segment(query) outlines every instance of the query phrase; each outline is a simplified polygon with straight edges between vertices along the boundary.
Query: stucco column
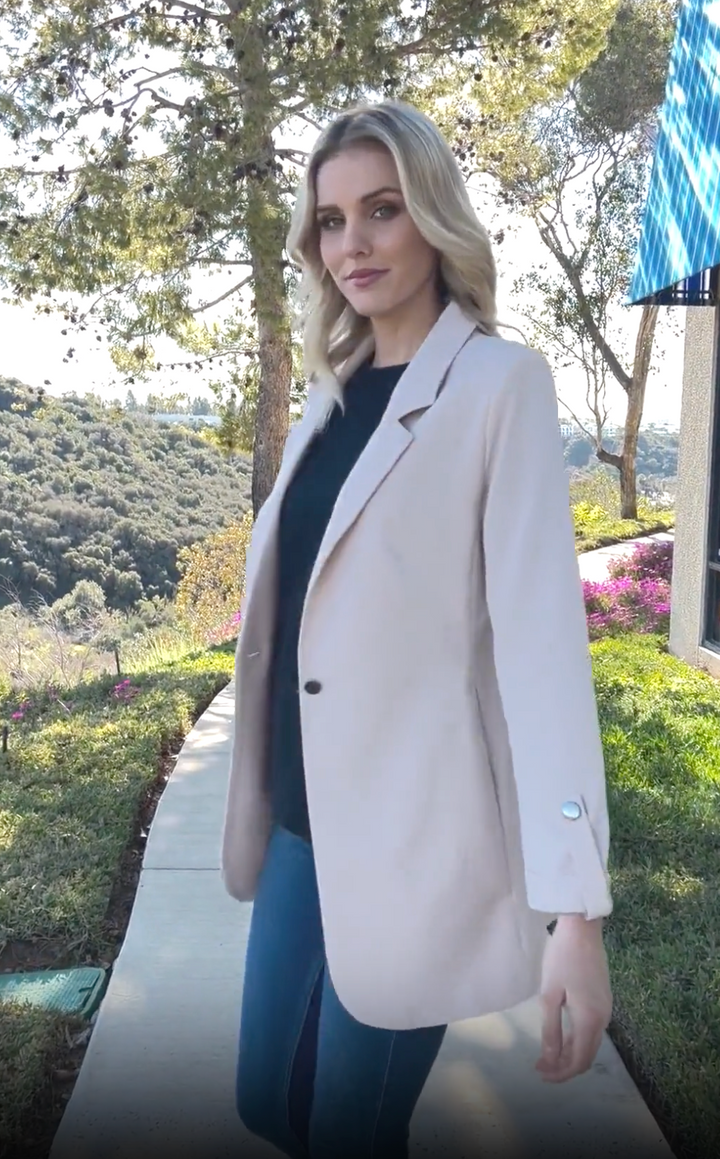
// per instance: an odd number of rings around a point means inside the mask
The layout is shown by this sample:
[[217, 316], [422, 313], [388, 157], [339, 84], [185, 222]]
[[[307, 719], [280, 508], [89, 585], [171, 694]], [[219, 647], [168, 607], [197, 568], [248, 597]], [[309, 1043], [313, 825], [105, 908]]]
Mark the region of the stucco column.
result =
[[720, 654], [703, 647], [707, 561], [706, 556], [709, 512], [712, 436], [715, 403], [715, 373], [718, 310], [710, 307], [688, 307], [685, 337], [678, 475], [670, 637], [670, 652], [691, 664], [705, 668], [720, 676]]

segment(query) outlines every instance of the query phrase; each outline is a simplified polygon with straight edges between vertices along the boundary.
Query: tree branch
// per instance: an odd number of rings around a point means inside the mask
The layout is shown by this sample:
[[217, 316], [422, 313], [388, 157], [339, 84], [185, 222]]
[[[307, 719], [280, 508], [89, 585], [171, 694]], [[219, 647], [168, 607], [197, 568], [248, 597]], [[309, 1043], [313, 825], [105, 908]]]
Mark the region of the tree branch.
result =
[[[452, 39], [456, 33], [456, 22], [452, 20], [444, 27], [434, 26], [433, 30], [406, 44], [397, 45], [395, 49], [395, 55], [402, 57], [414, 55], [420, 55], [426, 51], [436, 52], [440, 41], [440, 37], [444, 34], [450, 38], [450, 43], [445, 47], [448, 52], [453, 51], [454, 40]], [[506, 0], [488, 0], [483, 5], [483, 11], [487, 13], [494, 10], [502, 10], [506, 5]]]
[[542, 212], [538, 212], [538, 226], [541, 238], [561, 267], [573, 289], [581, 316], [589, 334], [617, 380], [627, 394], [632, 386], [632, 377], [624, 369], [599, 328], [590, 308], [578, 273], [574, 264], [563, 251], [561, 243], [553, 224], [544, 217]]
[[154, 72], [145, 66], [140, 66], [140, 69], [133, 71], [146, 71], [149, 75], [133, 83], [137, 89], [149, 82], [154, 82], [169, 76], [180, 75], [184, 75], [185, 71], [182, 67], [174, 67], [161, 72]]
[[647, 381], [652, 355], [655, 330], [659, 313], [660, 307], [655, 305], [643, 305], [636, 340], [633, 367], [633, 379], [635, 383]]
[[596, 456], [600, 461], [612, 466], [621, 472], [623, 465], [623, 456], [607, 450], [603, 447], [599, 445], [596, 449]]
[[[183, 0], [171, 0], [168, 7], [180, 7], [185, 11], [204, 18], [215, 21], [224, 25], [228, 25], [229, 17], [224, 15], [220, 12], [205, 9]], [[238, 5], [236, 10], [240, 9], [241, 5]]]
[[[311, 154], [309, 152], [297, 149], [285, 148], [280, 148], [275, 150], [278, 157], [283, 157], [298, 164], [305, 165]], [[296, 162], [296, 158], [301, 159]]]
[[323, 131], [324, 126], [307, 115], [302, 111], [310, 104], [309, 100], [308, 102], [304, 102], [299, 106], [294, 107], [288, 110], [289, 115], [298, 117], [312, 127], [316, 129], [319, 133]]
[[565, 408], [571, 417], [580, 429], [591, 441], [593, 443], [597, 445], [595, 436], [587, 429], [582, 421], [578, 417], [572, 408], [558, 395], [558, 403]]
[[190, 314], [197, 314], [209, 309], [225, 300], [237, 291], [241, 289], [252, 281], [252, 275], [250, 275], [232, 287], [213, 301], [207, 302], [197, 307], [190, 309]]
[[163, 97], [151, 88], [138, 87], [138, 95], [143, 92], [149, 94], [157, 103], [157, 108], [167, 108], [179, 112], [188, 112], [188, 106], [184, 102], [182, 105], [172, 101], [168, 98]]
[[585, 368], [584, 356], [578, 354], [576, 347], [569, 346], [560, 336], [555, 328], [544, 322], [536, 316], [523, 312], [522, 316], [528, 319], [532, 326], [543, 334], [559, 348], [562, 352], [578, 362]]

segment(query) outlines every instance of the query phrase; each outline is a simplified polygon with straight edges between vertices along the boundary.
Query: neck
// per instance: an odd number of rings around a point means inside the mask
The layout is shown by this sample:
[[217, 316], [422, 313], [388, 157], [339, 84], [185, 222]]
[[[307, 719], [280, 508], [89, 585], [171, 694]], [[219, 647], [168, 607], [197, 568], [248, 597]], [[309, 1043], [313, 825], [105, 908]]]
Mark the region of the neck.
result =
[[436, 295], [424, 297], [423, 301], [412, 300], [389, 315], [371, 319], [375, 342], [374, 367], [378, 368], [409, 363], [442, 313], [443, 307]]

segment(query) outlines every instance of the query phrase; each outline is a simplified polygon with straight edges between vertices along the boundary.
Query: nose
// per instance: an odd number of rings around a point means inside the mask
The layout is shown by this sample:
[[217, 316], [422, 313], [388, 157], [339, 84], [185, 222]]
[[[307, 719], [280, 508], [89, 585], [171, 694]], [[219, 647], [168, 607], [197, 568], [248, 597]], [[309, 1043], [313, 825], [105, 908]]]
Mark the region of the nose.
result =
[[359, 255], [369, 254], [371, 247], [365, 225], [361, 220], [355, 221], [346, 219], [342, 240], [343, 255], [352, 259]]

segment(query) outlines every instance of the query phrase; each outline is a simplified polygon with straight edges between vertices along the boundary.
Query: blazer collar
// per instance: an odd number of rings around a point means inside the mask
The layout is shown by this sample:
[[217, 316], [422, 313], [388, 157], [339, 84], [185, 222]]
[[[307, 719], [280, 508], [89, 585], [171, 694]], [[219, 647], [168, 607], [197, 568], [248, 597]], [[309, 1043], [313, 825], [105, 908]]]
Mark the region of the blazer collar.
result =
[[[331, 554], [351, 527], [382, 482], [415, 439], [415, 424], [403, 421], [432, 406], [440, 392], [452, 362], [476, 329], [476, 324], [452, 301], [446, 308], [399, 379], [380, 423], [356, 462], [340, 492], [319, 550], [308, 586], [308, 594], [318, 579]], [[295, 470], [325, 412], [325, 395], [314, 387], [309, 394], [305, 414], [291, 433], [283, 463], [274, 488], [261, 511], [263, 525], [255, 575], [260, 572], [270, 544], [276, 542], [280, 505]], [[344, 383], [375, 348], [371, 338], [357, 348], [343, 366], [338, 377]], [[251, 595], [247, 613], [251, 615]]]
[[[458, 352], [476, 329], [476, 322], [465, 314], [455, 301], [450, 301], [407, 366], [393, 391], [387, 408], [383, 416], [383, 422], [400, 421], [410, 413], [429, 407], [434, 403], [443, 384], [446, 373]], [[337, 378], [344, 385], [358, 367], [375, 352], [374, 338], [371, 334], [360, 344], [338, 372]]]

